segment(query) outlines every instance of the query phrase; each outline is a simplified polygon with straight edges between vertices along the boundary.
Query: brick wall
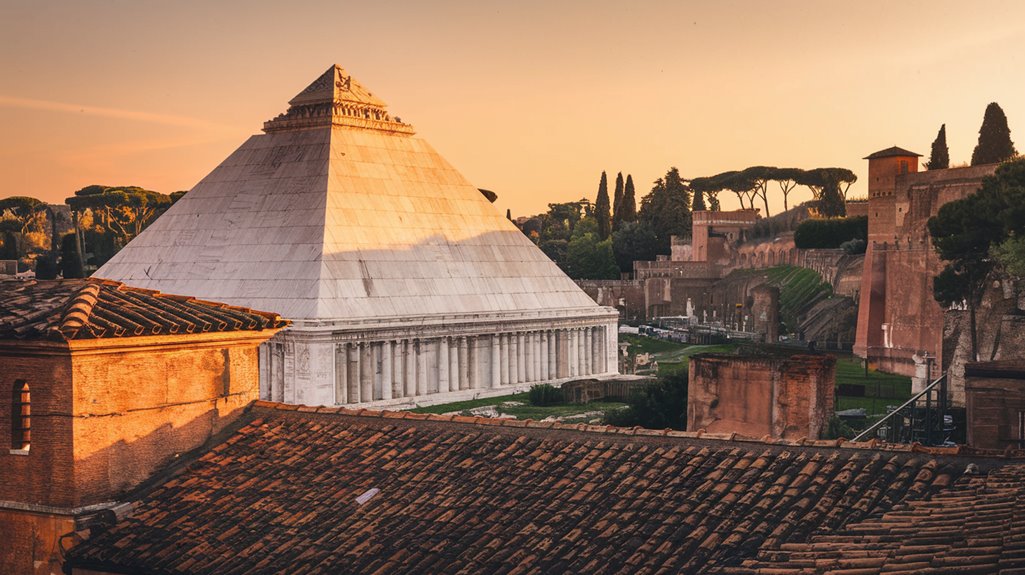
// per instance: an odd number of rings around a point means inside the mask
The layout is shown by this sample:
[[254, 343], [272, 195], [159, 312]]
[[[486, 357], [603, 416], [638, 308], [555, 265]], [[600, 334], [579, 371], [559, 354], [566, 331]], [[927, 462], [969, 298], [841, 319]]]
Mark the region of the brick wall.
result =
[[825, 430], [829, 418], [834, 410], [835, 358], [828, 355], [794, 355], [787, 357], [745, 357], [707, 354], [692, 357], [689, 366], [688, 405], [688, 431], [703, 429], [710, 432], [737, 433], [745, 436], [759, 438], [766, 436], [774, 438], [797, 439], [803, 437], [817, 439]]
[[59, 575], [63, 573], [59, 548], [61, 536], [74, 531], [74, 519], [68, 515], [46, 514], [0, 508], [0, 532], [3, 536], [3, 549], [0, 553], [0, 573], [14, 575]]

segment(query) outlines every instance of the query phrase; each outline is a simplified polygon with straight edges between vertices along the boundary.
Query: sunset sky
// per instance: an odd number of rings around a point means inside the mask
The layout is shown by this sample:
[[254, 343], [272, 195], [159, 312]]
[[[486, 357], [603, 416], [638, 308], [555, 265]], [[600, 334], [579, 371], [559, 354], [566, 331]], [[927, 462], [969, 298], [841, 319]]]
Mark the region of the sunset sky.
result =
[[[673, 164], [688, 178], [759, 164], [802, 167], [837, 166], [852, 168], [864, 181], [867, 154], [895, 144], [926, 155], [940, 125], [946, 122], [952, 164], [969, 161], [986, 104], [995, 100], [1005, 109], [1019, 151], [1025, 148], [1025, 2], [696, 2], [518, 1], [374, 2], [50, 1], [0, 0], [0, 196], [29, 195], [58, 203], [86, 184], [137, 185], [167, 193], [190, 188], [269, 119], [286, 109], [287, 101], [335, 62], [346, 68], [475, 184], [499, 193], [498, 207], [519, 216], [543, 211], [547, 203], [595, 196], [600, 171], [632, 173], [640, 196]], [[865, 195], [864, 182], [857, 183], [852, 195]], [[735, 198], [723, 195], [724, 207], [735, 207]]]

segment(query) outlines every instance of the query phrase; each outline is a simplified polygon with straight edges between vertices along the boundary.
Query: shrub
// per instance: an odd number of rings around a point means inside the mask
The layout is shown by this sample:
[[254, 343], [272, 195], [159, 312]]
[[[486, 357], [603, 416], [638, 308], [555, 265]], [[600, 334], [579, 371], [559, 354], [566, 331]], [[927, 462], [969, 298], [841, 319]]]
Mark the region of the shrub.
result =
[[534, 406], [547, 406], [562, 403], [564, 399], [562, 390], [549, 384], [537, 384], [530, 387], [528, 396], [530, 404]]
[[806, 220], [799, 225], [795, 231], [794, 238], [796, 247], [803, 249], [834, 249], [849, 241], [859, 239], [867, 242], [868, 228], [868, 220], [867, 216], [854, 217]]
[[866, 252], [867, 243], [864, 239], [856, 238], [842, 243], [839, 247], [842, 250], [847, 254], [852, 255], [862, 254]]
[[667, 429], [686, 430], [688, 375], [682, 370], [662, 377], [655, 382], [634, 393], [628, 400], [627, 408], [606, 412], [605, 424], [623, 427], [638, 426], [651, 429]]

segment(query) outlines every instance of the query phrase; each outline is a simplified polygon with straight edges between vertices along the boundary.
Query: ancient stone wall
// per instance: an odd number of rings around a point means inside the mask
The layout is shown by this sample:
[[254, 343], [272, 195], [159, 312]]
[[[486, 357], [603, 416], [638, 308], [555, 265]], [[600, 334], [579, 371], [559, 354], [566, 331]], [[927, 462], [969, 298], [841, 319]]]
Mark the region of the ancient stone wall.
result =
[[870, 159], [869, 239], [860, 297], [856, 352], [883, 370], [910, 376], [915, 373], [912, 356], [926, 352], [937, 359], [932, 376], [938, 376], [942, 366], [949, 363], [943, 356], [944, 311], [933, 299], [932, 281], [945, 265], [933, 249], [927, 228], [927, 220], [936, 214], [941, 206], [975, 192], [981, 184], [982, 178], [993, 173], [995, 165], [900, 173], [892, 158], [888, 163]]
[[793, 439], [804, 438], [818, 439], [824, 431], [834, 408], [835, 358], [828, 355], [795, 355], [784, 357], [748, 357], [707, 354], [692, 357], [689, 364], [688, 407], [688, 430], [703, 429], [710, 432], [739, 434], [750, 437], [765, 437]]
[[966, 370], [966, 400], [967, 442], [972, 447], [997, 450], [1025, 448], [1025, 361], [1020, 359], [1013, 361], [981, 362], [968, 364]]

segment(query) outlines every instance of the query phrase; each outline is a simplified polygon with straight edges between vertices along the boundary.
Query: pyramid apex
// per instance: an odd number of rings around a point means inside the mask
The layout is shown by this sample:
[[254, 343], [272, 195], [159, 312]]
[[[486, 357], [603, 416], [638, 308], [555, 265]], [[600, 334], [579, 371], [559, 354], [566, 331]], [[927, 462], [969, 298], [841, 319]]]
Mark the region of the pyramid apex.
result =
[[412, 126], [403, 123], [389, 114], [386, 103], [372, 93], [338, 64], [334, 64], [297, 95], [289, 101], [289, 110], [264, 124], [264, 132], [283, 131], [335, 125], [372, 129], [410, 134], [414, 133]]

